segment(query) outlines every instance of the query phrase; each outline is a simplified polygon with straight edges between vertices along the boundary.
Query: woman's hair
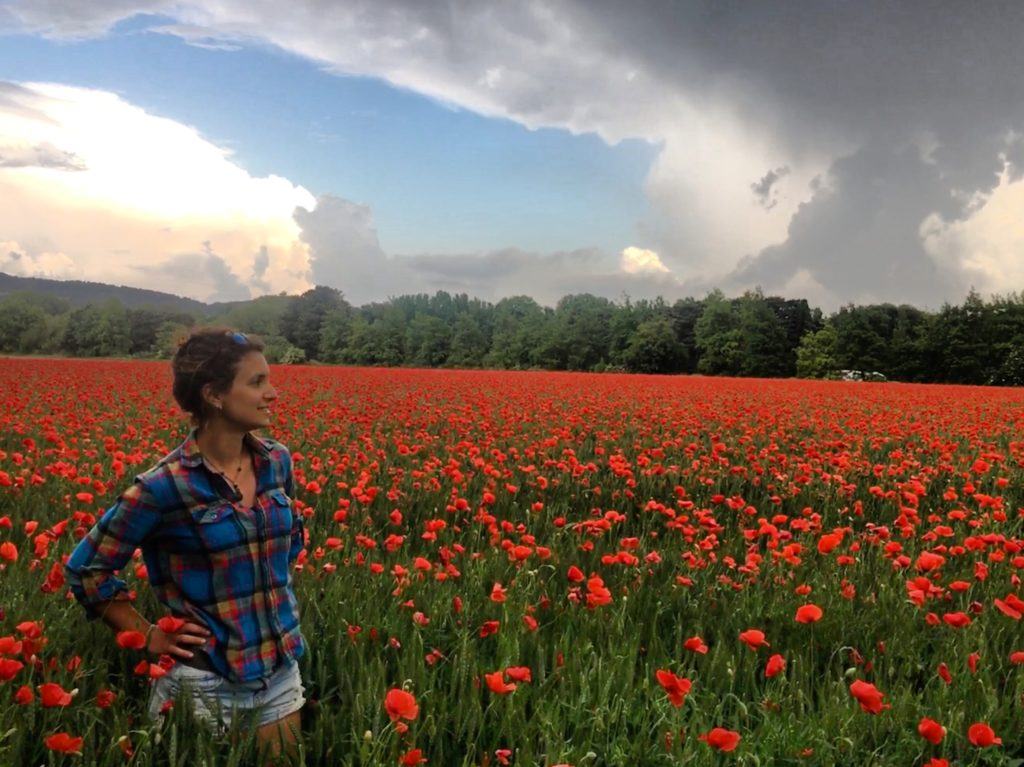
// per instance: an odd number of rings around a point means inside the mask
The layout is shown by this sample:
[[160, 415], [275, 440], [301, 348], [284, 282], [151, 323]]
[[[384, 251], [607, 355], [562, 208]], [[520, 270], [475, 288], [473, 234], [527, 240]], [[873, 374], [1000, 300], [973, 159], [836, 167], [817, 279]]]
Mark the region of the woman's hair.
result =
[[221, 394], [230, 390], [240, 361], [247, 353], [262, 352], [266, 346], [259, 337], [249, 336], [226, 327], [198, 327], [191, 330], [189, 336], [181, 342], [172, 360], [173, 382], [172, 392], [177, 403], [189, 414], [196, 425], [202, 425], [209, 415], [209, 406], [202, 397], [202, 386], [209, 384], [212, 391]]

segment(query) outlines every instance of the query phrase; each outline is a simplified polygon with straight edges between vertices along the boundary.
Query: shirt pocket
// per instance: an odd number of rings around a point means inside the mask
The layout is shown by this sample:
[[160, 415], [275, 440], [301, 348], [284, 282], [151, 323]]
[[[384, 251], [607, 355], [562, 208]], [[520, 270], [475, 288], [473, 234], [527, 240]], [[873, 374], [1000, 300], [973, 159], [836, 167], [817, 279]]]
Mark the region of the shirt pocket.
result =
[[239, 521], [237, 511], [229, 501], [220, 501], [208, 505], [198, 506], [190, 510], [195, 532], [203, 548], [211, 553], [224, 551], [238, 546], [245, 541], [244, 531]]
[[268, 502], [266, 506], [267, 524], [267, 531], [268, 537], [275, 538], [290, 536], [293, 520], [292, 504], [291, 500], [284, 491], [278, 488], [273, 488], [267, 492]]

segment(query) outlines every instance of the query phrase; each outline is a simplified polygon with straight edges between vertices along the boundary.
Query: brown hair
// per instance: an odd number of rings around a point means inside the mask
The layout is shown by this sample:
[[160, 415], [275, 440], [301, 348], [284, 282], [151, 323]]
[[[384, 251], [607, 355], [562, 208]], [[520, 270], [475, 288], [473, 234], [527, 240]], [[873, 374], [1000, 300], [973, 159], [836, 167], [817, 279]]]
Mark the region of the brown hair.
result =
[[193, 327], [188, 337], [181, 342], [172, 360], [173, 382], [172, 392], [175, 399], [184, 411], [189, 413], [195, 425], [201, 425], [208, 417], [210, 408], [202, 396], [203, 385], [210, 384], [213, 392], [224, 393], [231, 388], [240, 361], [247, 353], [264, 351], [265, 345], [258, 337], [243, 334], [228, 327]]

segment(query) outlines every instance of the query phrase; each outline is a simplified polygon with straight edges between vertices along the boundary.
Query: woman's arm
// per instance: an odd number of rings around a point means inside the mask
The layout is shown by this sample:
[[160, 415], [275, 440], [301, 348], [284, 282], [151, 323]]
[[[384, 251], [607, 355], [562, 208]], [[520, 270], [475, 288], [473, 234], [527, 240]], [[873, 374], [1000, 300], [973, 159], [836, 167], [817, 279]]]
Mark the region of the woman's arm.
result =
[[126, 582], [113, 574], [128, 565], [136, 549], [150, 536], [160, 523], [161, 515], [153, 496], [137, 477], [135, 483], [125, 490], [118, 499], [101, 517], [85, 537], [81, 539], [65, 565], [66, 580], [76, 599], [85, 609], [88, 621], [100, 618], [103, 607], [110, 607], [107, 603], [129, 589]]

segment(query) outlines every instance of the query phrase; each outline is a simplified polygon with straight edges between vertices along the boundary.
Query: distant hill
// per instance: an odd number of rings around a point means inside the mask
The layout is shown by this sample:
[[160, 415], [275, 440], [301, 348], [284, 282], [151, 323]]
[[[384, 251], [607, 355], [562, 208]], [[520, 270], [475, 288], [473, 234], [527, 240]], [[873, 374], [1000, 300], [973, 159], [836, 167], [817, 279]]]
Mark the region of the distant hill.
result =
[[189, 312], [199, 316], [217, 313], [228, 310], [235, 306], [251, 303], [247, 301], [208, 303], [159, 291], [87, 281], [67, 281], [39, 278], [20, 277], [0, 272], [0, 299], [14, 292], [24, 291], [54, 296], [67, 300], [76, 308], [92, 303], [98, 303], [111, 298], [116, 298], [127, 308], [149, 308]]

